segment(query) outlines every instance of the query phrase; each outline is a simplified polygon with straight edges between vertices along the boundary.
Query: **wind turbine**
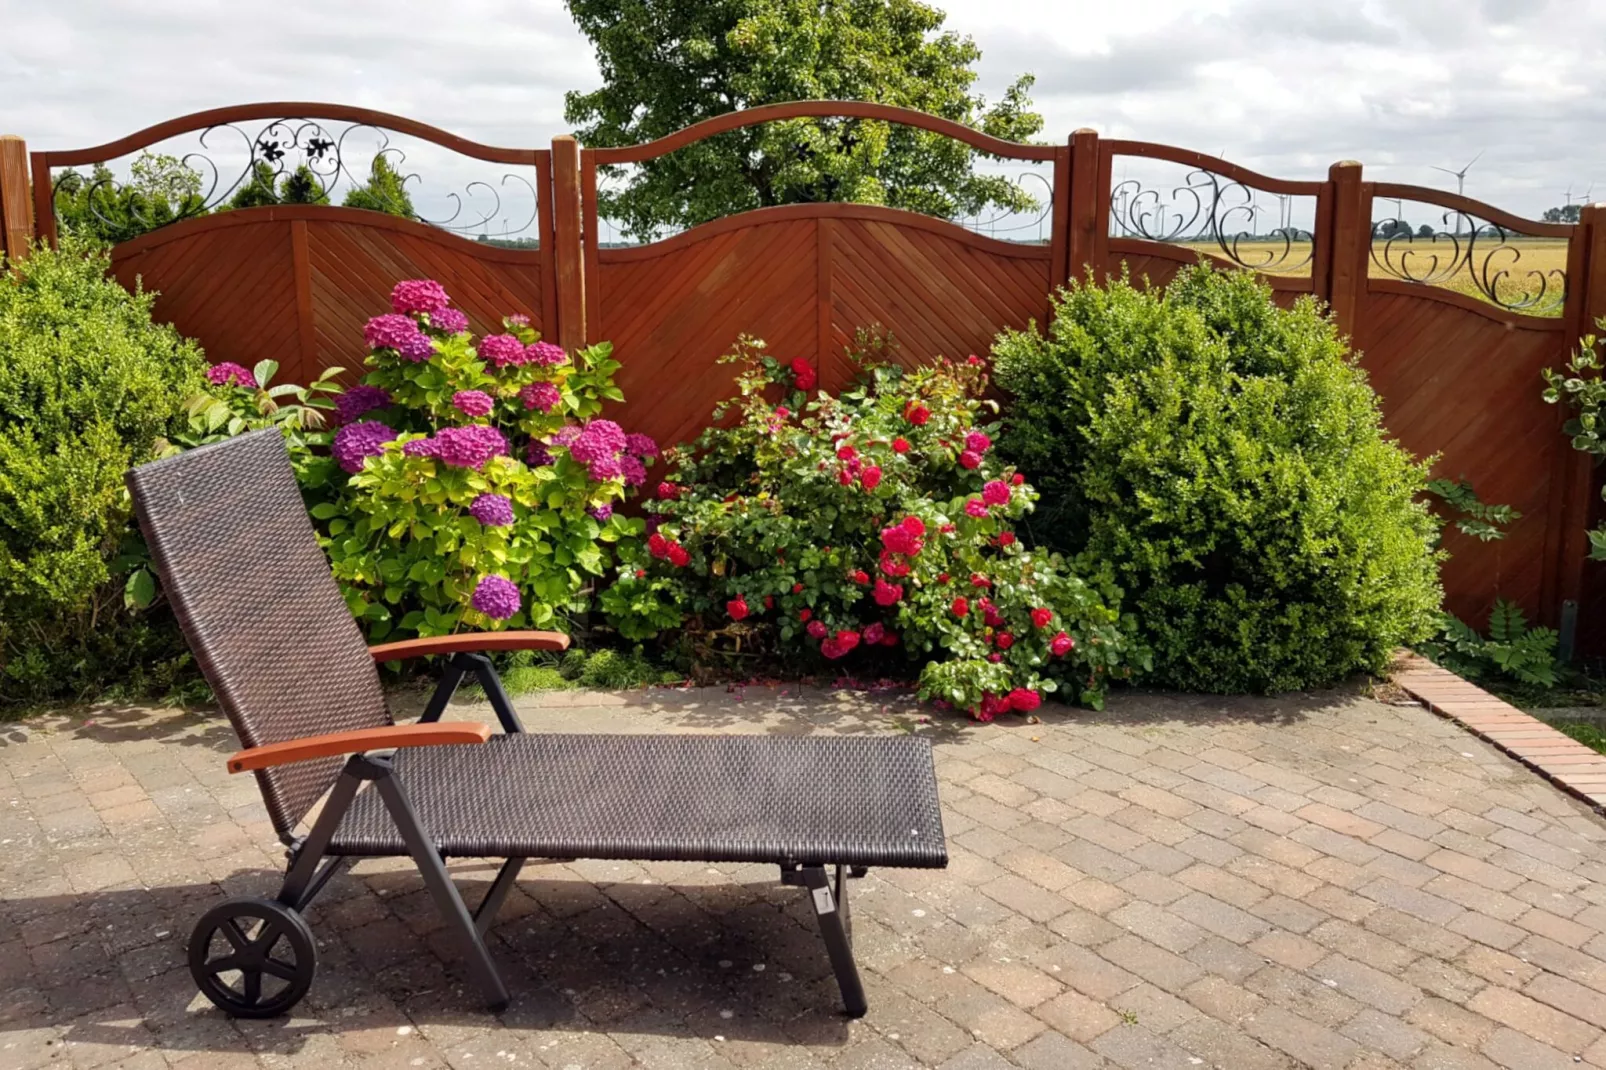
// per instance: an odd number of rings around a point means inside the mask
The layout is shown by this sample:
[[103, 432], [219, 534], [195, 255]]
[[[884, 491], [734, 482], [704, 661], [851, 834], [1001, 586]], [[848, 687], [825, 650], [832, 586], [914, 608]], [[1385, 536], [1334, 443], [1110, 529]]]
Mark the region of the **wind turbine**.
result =
[[[1432, 165], [1432, 169], [1438, 170], [1444, 173], [1457, 177], [1457, 195], [1464, 195], [1464, 178], [1474, 164], [1479, 160], [1486, 150], [1481, 150], [1459, 171]], [[1457, 234], [1460, 234], [1461, 221], [1465, 215], [1458, 211]]]

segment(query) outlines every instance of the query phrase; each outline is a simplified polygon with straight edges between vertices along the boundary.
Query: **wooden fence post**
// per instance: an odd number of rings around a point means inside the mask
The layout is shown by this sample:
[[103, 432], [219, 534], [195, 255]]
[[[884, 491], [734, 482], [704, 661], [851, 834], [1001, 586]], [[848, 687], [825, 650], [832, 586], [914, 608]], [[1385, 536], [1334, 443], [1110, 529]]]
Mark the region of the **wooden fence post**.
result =
[[33, 235], [32, 200], [31, 196], [27, 150], [23, 138], [13, 135], [0, 136], [0, 251], [9, 262], [20, 261], [28, 255]]
[[1362, 165], [1355, 160], [1338, 161], [1329, 168], [1329, 180], [1332, 193], [1331, 229], [1328, 235], [1329, 262], [1326, 266], [1327, 286], [1326, 298], [1341, 334], [1354, 339], [1365, 294], [1371, 236], [1371, 197], [1369, 188], [1362, 180]]
[[1098, 178], [1100, 170], [1099, 136], [1095, 130], [1083, 127], [1072, 134], [1070, 140], [1070, 177], [1068, 233], [1068, 274], [1071, 279], [1085, 281], [1089, 270], [1093, 271], [1096, 279], [1102, 277], [1104, 265], [1098, 262], [1097, 252], [1099, 245], [1097, 227], [1102, 222], [1099, 218]]
[[571, 135], [559, 135], [552, 142], [554, 235], [552, 252], [556, 290], [558, 344], [568, 351], [583, 347], [587, 338], [586, 311], [587, 306], [581, 207], [579, 146]]

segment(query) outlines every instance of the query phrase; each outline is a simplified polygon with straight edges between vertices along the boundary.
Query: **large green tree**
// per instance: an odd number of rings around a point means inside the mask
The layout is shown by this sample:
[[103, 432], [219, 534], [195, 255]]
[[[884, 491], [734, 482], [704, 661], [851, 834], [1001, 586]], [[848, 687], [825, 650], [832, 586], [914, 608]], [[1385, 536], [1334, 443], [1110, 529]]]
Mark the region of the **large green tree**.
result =
[[[1010, 140], [1026, 141], [1042, 129], [1042, 118], [1030, 110], [1031, 75], [1021, 75], [992, 106], [971, 91], [980, 50], [971, 38], [943, 29], [944, 12], [918, 0], [566, 0], [580, 28], [594, 44], [605, 84], [593, 92], [566, 94], [566, 116], [585, 145], [598, 147], [640, 144], [712, 116], [765, 104], [803, 99], [872, 101], [926, 111]], [[638, 239], [752, 208], [799, 202], [842, 201], [883, 204], [952, 219], [992, 207], [1015, 211], [1033, 208], [1034, 200], [1003, 175], [976, 170], [978, 154], [960, 141], [905, 126], [874, 121], [805, 119], [771, 123], [718, 136], [651, 161], [632, 175], [625, 189], [600, 193], [600, 211]]]

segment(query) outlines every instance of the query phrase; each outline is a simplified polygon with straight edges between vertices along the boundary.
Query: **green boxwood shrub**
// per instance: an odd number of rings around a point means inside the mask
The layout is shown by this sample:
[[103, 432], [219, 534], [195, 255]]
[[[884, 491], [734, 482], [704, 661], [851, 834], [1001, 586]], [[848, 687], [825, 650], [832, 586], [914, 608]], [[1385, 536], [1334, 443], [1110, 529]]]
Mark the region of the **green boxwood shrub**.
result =
[[128, 466], [151, 459], [160, 439], [179, 425], [184, 403], [204, 385], [205, 361], [199, 347], [151, 319], [152, 294], [130, 293], [107, 275], [108, 259], [67, 241], [59, 252], [44, 249], [0, 272], [0, 705], [76, 696], [112, 683], [161, 687], [184, 648], [168, 617], [149, 618], [125, 605], [124, 583], [138, 561], [140, 546], [132, 537], [123, 475]]
[[1437, 525], [1417, 498], [1426, 470], [1384, 433], [1375, 395], [1330, 321], [1307, 299], [1287, 311], [1273, 304], [1269, 288], [1247, 273], [1228, 274], [1202, 266], [1182, 272], [1163, 292], [1135, 288], [1125, 277], [1104, 288], [1077, 285], [1057, 297], [1049, 331], [1005, 332], [994, 346], [997, 380], [1013, 397], [1000, 443], [1005, 456], [1031, 474], [1042, 496], [1028, 532], [1039, 544], [1109, 563], [1155, 659], [1155, 683], [1215, 692], [1274, 691], [1326, 686], [1357, 670], [1381, 670], [1394, 647], [1431, 635], [1438, 618]]

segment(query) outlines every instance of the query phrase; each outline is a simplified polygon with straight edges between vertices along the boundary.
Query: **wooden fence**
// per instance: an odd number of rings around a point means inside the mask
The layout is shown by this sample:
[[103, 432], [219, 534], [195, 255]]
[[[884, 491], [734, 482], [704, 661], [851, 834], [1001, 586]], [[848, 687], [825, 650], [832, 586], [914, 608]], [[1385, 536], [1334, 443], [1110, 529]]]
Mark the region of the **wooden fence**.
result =
[[[181, 135], [233, 130], [248, 144], [246, 165], [285, 174], [296, 152], [323, 179], [351, 177], [331, 124], [394, 133], [463, 157], [509, 168], [502, 181], [529, 187], [534, 201], [518, 242], [466, 235], [495, 228], [495, 210], [454, 228], [353, 207], [293, 203], [196, 214], [115, 245], [111, 262], [119, 280], [158, 291], [157, 314], [200, 342], [214, 360], [279, 360], [282, 380], [307, 381], [322, 367], [361, 365], [363, 326], [400, 278], [439, 278], [479, 332], [515, 311], [565, 348], [610, 339], [622, 364], [620, 422], [669, 442], [693, 436], [731, 385], [717, 359], [741, 332], [766, 338], [777, 356], [814, 358], [824, 387], [838, 388], [852, 376], [843, 350], [858, 328], [882, 325], [899, 339], [902, 360], [985, 353], [998, 330], [1047, 320], [1052, 292], [1069, 278], [1122, 272], [1160, 284], [1200, 256], [1260, 270], [1284, 301], [1308, 294], [1326, 302], [1382, 397], [1387, 427], [1415, 454], [1437, 456], [1435, 474], [1470, 479], [1484, 501], [1510, 504], [1523, 514], [1506, 540], [1484, 543], [1448, 530], [1447, 607], [1478, 622], [1498, 595], [1518, 601], [1534, 618], [1570, 629], [1576, 618], [1583, 648], [1606, 652], [1606, 579], [1586, 569], [1586, 529], [1599, 505], [1591, 465], [1560, 433], [1565, 413], [1540, 401], [1540, 369], [1559, 366], [1596, 316], [1606, 315], [1606, 205], [1584, 207], [1578, 225], [1535, 222], [1439, 189], [1365, 181], [1360, 163], [1336, 162], [1323, 179], [1281, 180], [1194, 151], [1076, 131], [1061, 145], [1009, 144], [939, 117], [862, 102], [801, 102], [730, 113], [634, 148], [584, 148], [566, 136], [539, 150], [483, 145], [399, 116], [329, 104], [271, 103], [198, 112], [93, 148], [26, 153], [20, 138], [0, 138], [0, 230], [8, 256], [25, 256], [30, 239], [54, 240], [61, 170], [114, 160]], [[712, 138], [763, 123], [804, 118], [899, 123], [961, 140], [991, 161], [1044, 169], [1040, 241], [1005, 240], [949, 220], [873, 205], [815, 202], [749, 210], [634, 246], [605, 242], [604, 184], [617, 174]], [[1171, 194], [1193, 199], [1193, 216], [1126, 174], [1151, 165], [1187, 172]], [[1419, 235], [1375, 214], [1409, 201], [1443, 213], [1444, 226]], [[1263, 197], [1284, 211], [1281, 227], [1253, 236]], [[217, 207], [241, 179], [221, 191], [216, 169], [198, 204]], [[1247, 219], [1245, 233], [1231, 234], [1231, 213]], [[1530, 271], [1521, 257], [1555, 260]], [[1292, 223], [1293, 203], [1309, 209]]]

